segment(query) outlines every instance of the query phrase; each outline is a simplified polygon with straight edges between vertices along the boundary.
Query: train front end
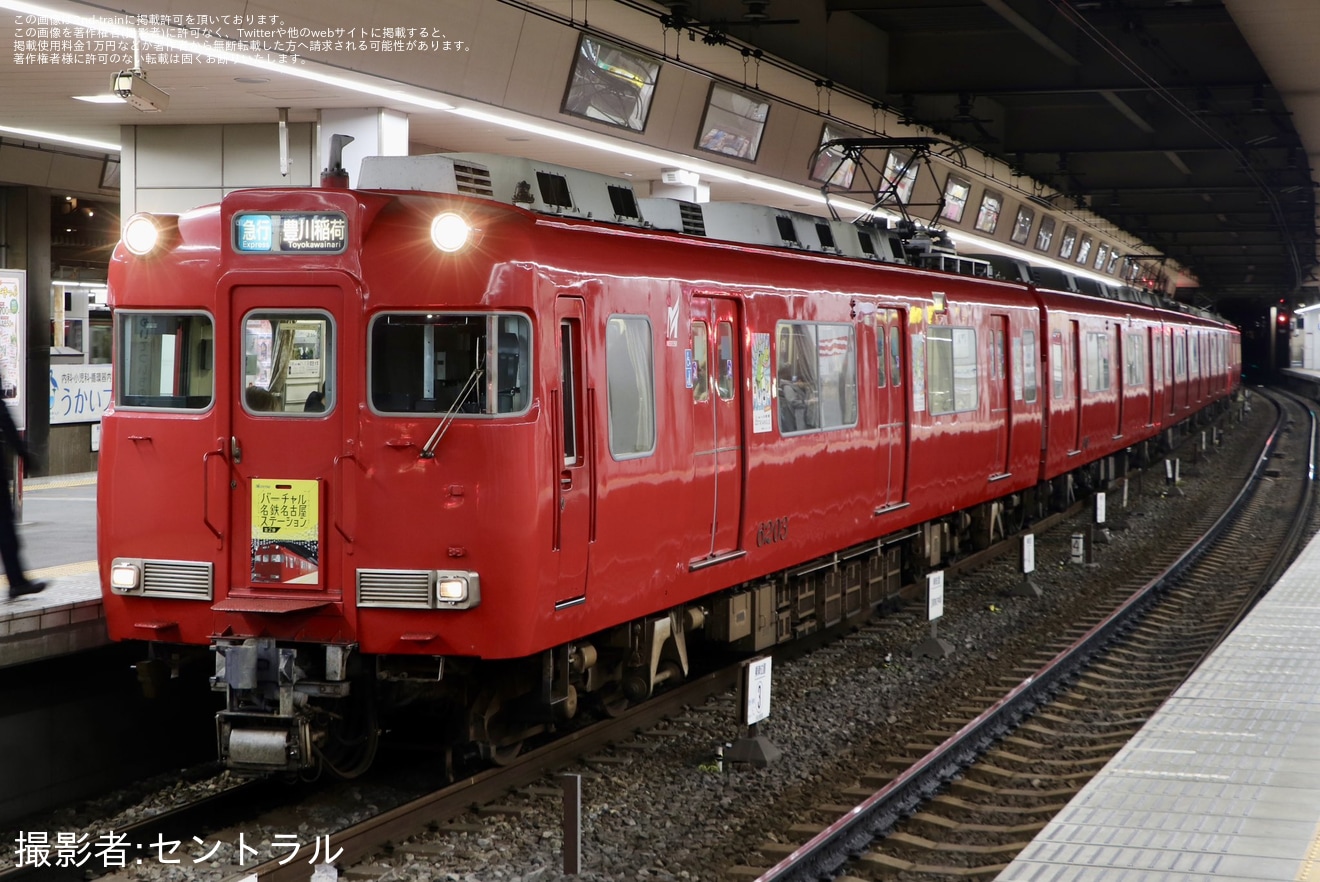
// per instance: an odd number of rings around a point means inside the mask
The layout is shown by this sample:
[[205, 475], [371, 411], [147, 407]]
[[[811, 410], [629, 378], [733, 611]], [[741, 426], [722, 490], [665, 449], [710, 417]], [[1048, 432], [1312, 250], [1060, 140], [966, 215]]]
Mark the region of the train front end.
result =
[[[514, 273], [495, 272], [496, 258], [473, 251], [455, 257], [453, 221], [439, 220], [446, 200], [331, 189], [236, 191], [219, 204], [180, 216], [139, 217], [130, 222], [111, 265], [110, 298], [115, 314], [115, 403], [103, 422], [98, 538], [107, 625], [112, 639], [148, 641], [160, 666], [210, 651], [213, 688], [226, 697], [216, 722], [220, 757], [233, 769], [300, 771], [322, 766], [349, 775], [370, 763], [383, 712], [421, 695], [444, 701], [446, 659], [477, 659], [519, 652], [532, 638], [515, 605], [492, 602], [486, 585], [534, 585], [538, 560], [490, 551], [531, 536], [539, 520], [532, 480], [501, 481], [537, 432], [531, 401], [532, 324]], [[471, 735], [461, 717], [446, 735], [460, 742]], [[489, 206], [487, 231], [511, 211]], [[493, 530], [490, 512], [498, 509], [507, 528]], [[453, 707], [470, 705], [470, 696], [454, 694]]]

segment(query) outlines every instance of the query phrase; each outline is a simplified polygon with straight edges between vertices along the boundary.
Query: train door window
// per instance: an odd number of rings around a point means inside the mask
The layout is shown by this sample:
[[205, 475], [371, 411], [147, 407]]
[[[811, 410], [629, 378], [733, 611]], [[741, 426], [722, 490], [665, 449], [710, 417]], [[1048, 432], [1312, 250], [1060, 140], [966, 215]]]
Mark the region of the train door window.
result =
[[886, 386], [886, 374], [885, 339], [885, 328], [880, 326], [877, 330], [876, 340], [877, 348], [877, 388], [883, 388]]
[[1085, 342], [1085, 353], [1086, 389], [1093, 392], [1105, 391], [1110, 388], [1111, 364], [1111, 342], [1107, 333], [1087, 332]]
[[1200, 376], [1199, 354], [1200, 352], [1200, 335], [1195, 333], [1189, 333], [1188, 350], [1188, 374], [1190, 378], [1195, 379]]
[[1139, 386], [1146, 384], [1146, 368], [1145, 353], [1142, 344], [1142, 336], [1138, 333], [1126, 335], [1125, 360], [1125, 372], [1124, 381], [1127, 386]]
[[717, 382], [718, 394], [722, 400], [732, 400], [734, 393], [734, 369], [733, 365], [734, 351], [733, 330], [730, 322], [723, 321], [718, 324], [717, 332], [718, 366]]
[[927, 387], [929, 398], [929, 409], [932, 414], [945, 414], [975, 410], [977, 403], [976, 334], [973, 328], [931, 327], [927, 336]]
[[247, 314], [243, 321], [242, 368], [243, 407], [251, 413], [277, 413], [283, 416], [316, 416], [334, 405], [334, 356], [332, 319], [325, 313], [260, 311]]
[[1175, 380], [1184, 380], [1186, 377], [1186, 337], [1182, 334], [1175, 332], [1173, 344], [1173, 376]]
[[576, 465], [578, 461], [576, 413], [577, 366], [575, 360], [577, 349], [574, 338], [575, 325], [573, 321], [566, 319], [561, 321], [560, 331], [562, 408], [563, 444], [563, 461], [566, 466]]
[[1157, 383], [1161, 383], [1163, 379], [1164, 351], [1162, 335], [1152, 334], [1152, 372], [1153, 380]]
[[997, 329], [994, 333], [994, 346], [992, 370], [992, 379], [998, 380], [1006, 378], [1005, 341], [1003, 330]]
[[1021, 340], [1022, 351], [1019, 358], [1023, 371], [1023, 388], [1024, 400], [1029, 403], [1036, 402], [1038, 393], [1037, 369], [1038, 357], [1036, 347], [1035, 331], [1031, 330], [1024, 330]]
[[694, 403], [709, 400], [709, 366], [708, 362], [709, 352], [707, 325], [703, 322], [692, 322], [692, 347], [694, 376], [692, 380], [693, 397]]
[[647, 455], [654, 451], [656, 441], [652, 331], [649, 319], [641, 316], [613, 315], [607, 323], [606, 340], [610, 449], [615, 459], [624, 459]]
[[890, 381], [895, 386], [900, 386], [902, 382], [900, 336], [900, 332], [898, 326], [891, 326], [889, 334], [890, 364], [891, 362]]
[[376, 412], [390, 414], [419, 412], [464, 415], [500, 415], [526, 413], [530, 405], [531, 335], [530, 322], [523, 315], [507, 314], [386, 313], [373, 318], [369, 332], [368, 381], [370, 405]]
[[114, 388], [117, 406], [123, 408], [155, 408], [200, 410], [211, 406], [214, 399], [214, 329], [211, 317], [200, 313], [149, 313], [120, 311], [115, 318], [118, 329], [120, 359], [115, 366]]
[[1060, 334], [1056, 334], [1050, 345], [1050, 359], [1052, 396], [1055, 400], [1063, 398], [1065, 393], [1064, 372], [1064, 348]]

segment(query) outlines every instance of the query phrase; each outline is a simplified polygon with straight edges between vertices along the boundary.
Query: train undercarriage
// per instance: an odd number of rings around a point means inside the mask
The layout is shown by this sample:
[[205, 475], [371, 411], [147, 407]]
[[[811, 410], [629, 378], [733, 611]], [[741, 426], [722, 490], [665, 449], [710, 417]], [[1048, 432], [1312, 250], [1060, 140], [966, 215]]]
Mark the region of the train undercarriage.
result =
[[231, 769], [244, 772], [328, 773], [351, 778], [370, 767], [385, 728], [404, 742], [442, 751], [451, 769], [456, 757], [470, 756], [495, 765], [511, 762], [531, 739], [591, 714], [615, 714], [666, 685], [687, 678], [699, 653], [756, 653], [826, 630], [859, 622], [900, 602], [900, 589], [948, 562], [1022, 530], [1026, 525], [1127, 474], [1129, 465], [1148, 465], [1176, 440], [1171, 433], [1032, 488], [853, 547], [675, 609], [626, 624], [524, 659], [496, 661], [430, 656], [363, 656], [353, 646], [279, 643], [266, 638], [216, 638], [212, 687], [226, 695], [225, 709], [216, 715], [219, 757]]

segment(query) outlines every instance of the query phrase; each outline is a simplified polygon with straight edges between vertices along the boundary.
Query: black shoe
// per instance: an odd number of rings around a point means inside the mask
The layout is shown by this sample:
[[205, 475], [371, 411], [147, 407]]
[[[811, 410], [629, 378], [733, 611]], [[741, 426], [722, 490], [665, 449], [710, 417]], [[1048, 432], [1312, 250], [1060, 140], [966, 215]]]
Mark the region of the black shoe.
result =
[[43, 581], [33, 581], [21, 586], [10, 586], [9, 595], [11, 599], [26, 595], [38, 593], [45, 589], [47, 583]]

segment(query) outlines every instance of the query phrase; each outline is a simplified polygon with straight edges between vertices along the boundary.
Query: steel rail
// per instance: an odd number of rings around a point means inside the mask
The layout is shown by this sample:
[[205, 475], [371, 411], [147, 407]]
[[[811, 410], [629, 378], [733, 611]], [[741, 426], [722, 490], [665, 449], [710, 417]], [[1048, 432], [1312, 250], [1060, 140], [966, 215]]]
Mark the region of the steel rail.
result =
[[834, 878], [845, 863], [917, 806], [1037, 706], [1043, 703], [1115, 634], [1123, 629], [1204, 554], [1242, 509], [1263, 474], [1269, 458], [1277, 446], [1284, 422], [1283, 408], [1275, 400], [1276, 422], [1250, 475], [1227, 508], [1199, 538], [1159, 575], [1132, 593], [1116, 610], [1012, 689], [1008, 693], [892, 781], [758, 877], [755, 882], [799, 882]]

